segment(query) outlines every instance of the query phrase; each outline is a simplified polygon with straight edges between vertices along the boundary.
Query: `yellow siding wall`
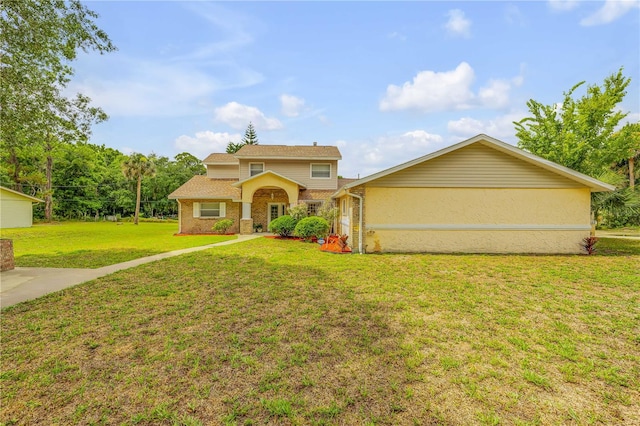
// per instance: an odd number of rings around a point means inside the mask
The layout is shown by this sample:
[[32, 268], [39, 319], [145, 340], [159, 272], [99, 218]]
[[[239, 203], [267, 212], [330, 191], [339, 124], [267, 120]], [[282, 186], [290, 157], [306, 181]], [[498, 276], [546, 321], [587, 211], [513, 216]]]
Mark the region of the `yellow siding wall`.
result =
[[583, 185], [536, 165], [503, 153], [481, 143], [476, 143], [444, 155], [372, 181], [366, 186], [391, 187], [446, 187], [503, 188], [507, 187], [516, 188], [581, 188]]
[[579, 244], [583, 238], [590, 235], [590, 192], [588, 188], [542, 189], [514, 188], [385, 188], [367, 187], [365, 197], [365, 252], [422, 252], [551, 253], [578, 253], [582, 251]]
[[252, 203], [255, 192], [263, 188], [280, 188], [286, 192], [289, 200], [289, 203], [294, 205], [298, 203], [299, 188], [298, 185], [290, 181], [271, 174], [258, 177], [242, 185], [242, 201]]

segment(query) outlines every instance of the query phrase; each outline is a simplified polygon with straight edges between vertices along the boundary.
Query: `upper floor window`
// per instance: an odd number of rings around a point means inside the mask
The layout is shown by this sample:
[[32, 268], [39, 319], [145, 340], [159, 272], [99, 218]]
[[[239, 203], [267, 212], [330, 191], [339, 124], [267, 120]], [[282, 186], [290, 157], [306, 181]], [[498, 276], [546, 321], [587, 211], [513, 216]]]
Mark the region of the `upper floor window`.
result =
[[311, 164], [311, 178], [330, 178], [331, 176], [331, 164], [327, 163], [322, 163], [324, 164]]
[[249, 166], [249, 170], [250, 176], [254, 176], [264, 172], [264, 163], [250, 163]]

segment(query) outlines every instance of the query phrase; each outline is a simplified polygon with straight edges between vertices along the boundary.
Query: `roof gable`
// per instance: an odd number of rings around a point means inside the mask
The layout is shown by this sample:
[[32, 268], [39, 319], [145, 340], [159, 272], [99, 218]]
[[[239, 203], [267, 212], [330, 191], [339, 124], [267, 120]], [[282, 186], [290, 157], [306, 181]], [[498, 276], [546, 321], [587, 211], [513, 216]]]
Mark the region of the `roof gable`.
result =
[[614, 187], [600, 181], [529, 153], [482, 134], [470, 139], [400, 165], [369, 176], [346, 185], [345, 189], [364, 184], [375, 186], [406, 186], [467, 187], [565, 188], [589, 187], [592, 192], [614, 190]]
[[2, 186], [0, 186], [0, 190], [3, 194], [3, 198], [8, 198], [16, 200], [21, 199], [26, 201], [37, 202], [45, 202], [42, 200], [25, 194]]
[[240, 188], [244, 184], [251, 181], [264, 179], [269, 177], [269, 176], [277, 178], [297, 185], [301, 188], [306, 188], [306, 185], [303, 184], [280, 174], [272, 171], [268, 170], [263, 172], [242, 180], [234, 182], [232, 186]]

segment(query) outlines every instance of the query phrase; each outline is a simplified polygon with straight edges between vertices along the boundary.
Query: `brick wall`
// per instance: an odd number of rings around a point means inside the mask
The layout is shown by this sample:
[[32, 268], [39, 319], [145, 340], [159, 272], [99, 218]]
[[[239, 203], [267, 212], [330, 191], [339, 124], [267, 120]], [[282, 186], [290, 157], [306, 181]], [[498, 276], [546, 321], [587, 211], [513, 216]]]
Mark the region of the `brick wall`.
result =
[[[254, 193], [251, 211], [254, 225], [261, 224], [263, 225], [263, 231], [268, 231], [268, 218], [267, 209], [269, 203], [285, 203], [288, 208], [289, 206], [289, 200], [285, 191], [281, 189], [260, 189]], [[273, 199], [270, 197], [273, 192]]]
[[15, 268], [14, 256], [13, 247], [13, 243], [11, 239], [0, 239], [0, 257], [1, 255], [0, 271], [4, 271], [11, 270]]
[[235, 203], [228, 200], [207, 200], [207, 202], [226, 202], [226, 217], [218, 219], [214, 218], [193, 218], [193, 206], [194, 202], [200, 202], [197, 200], [180, 200], [181, 208], [181, 233], [186, 234], [204, 234], [208, 233], [215, 234], [212, 228], [218, 220], [227, 219], [232, 219], [234, 222], [233, 226], [226, 232], [231, 233], [239, 233], [240, 229], [241, 207], [241, 203]]

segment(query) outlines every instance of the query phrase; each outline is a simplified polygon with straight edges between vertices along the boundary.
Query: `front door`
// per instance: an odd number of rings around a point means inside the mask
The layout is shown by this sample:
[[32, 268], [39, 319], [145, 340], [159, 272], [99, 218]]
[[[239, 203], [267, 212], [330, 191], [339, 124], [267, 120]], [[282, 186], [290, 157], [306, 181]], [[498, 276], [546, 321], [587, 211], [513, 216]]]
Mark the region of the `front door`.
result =
[[269, 203], [268, 206], [268, 210], [267, 215], [268, 223], [271, 223], [271, 221], [281, 216], [286, 214], [286, 204], [284, 203]]

